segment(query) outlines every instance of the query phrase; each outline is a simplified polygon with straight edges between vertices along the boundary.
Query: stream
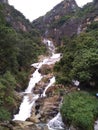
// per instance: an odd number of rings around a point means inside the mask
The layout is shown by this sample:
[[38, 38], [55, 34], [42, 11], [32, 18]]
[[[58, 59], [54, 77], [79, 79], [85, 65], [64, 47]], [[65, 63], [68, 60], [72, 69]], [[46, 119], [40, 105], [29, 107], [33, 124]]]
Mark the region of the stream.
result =
[[[43, 78], [43, 74], [42, 76], [40, 72], [39, 74], [39, 68], [40, 70], [41, 66], [46, 64], [47, 65], [55, 64], [56, 62], [60, 60], [61, 56], [61, 54], [59, 53], [55, 54], [54, 51], [55, 53], [55, 48], [52, 42], [52, 41], [45, 39], [44, 38], [44, 43], [47, 44], [48, 47], [50, 52], [51, 52], [52, 56], [50, 58], [50, 56], [46, 58], [42, 61], [38, 63], [35, 63], [30, 66], [32, 66], [37, 69], [35, 71], [33, 74], [32, 73], [27, 89], [23, 92], [24, 94], [23, 100], [19, 108], [19, 112], [15, 115], [14, 116], [13, 120], [16, 121], [14, 120], [24, 121], [30, 117], [31, 115], [31, 111], [34, 104], [35, 106], [35, 101], [39, 98], [40, 94], [34, 94], [33, 91], [34, 86], [35, 88], [36, 83], [37, 83]], [[63, 126], [65, 125], [62, 123], [62, 119], [60, 113], [58, 113], [54, 118], [47, 123], [48, 129], [51, 130], [59, 130], [64, 129]], [[55, 82], [55, 76], [53, 76], [50, 80], [50, 81], [43, 92], [42, 96], [44, 97], [46, 96], [46, 92], [48, 88], [52, 86]]]

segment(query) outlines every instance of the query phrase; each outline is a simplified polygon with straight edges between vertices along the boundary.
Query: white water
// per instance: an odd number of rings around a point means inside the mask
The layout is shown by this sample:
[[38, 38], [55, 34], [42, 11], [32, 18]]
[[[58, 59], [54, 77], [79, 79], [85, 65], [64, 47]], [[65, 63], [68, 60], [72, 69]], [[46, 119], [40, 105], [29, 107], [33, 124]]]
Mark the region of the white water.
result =
[[29, 97], [28, 96], [24, 96], [23, 100], [20, 106], [20, 109], [18, 114], [14, 115], [14, 119], [12, 120], [18, 120], [25, 121], [29, 116], [30, 118], [31, 112], [32, 107], [37, 99], [38, 99], [39, 95], [36, 95], [33, 99], [32, 103], [29, 102]]
[[47, 95], [45, 94], [48, 88], [52, 86], [53, 83], [54, 85], [55, 81], [55, 77], [53, 76], [50, 80], [50, 82], [45, 89], [42, 95], [44, 97]]
[[94, 130], [98, 130], [98, 119], [96, 122], [95, 120], [94, 129]]
[[[19, 109], [19, 113], [15, 115], [14, 114], [14, 119], [12, 120], [19, 120], [24, 121], [31, 116], [31, 112], [32, 108], [35, 103], [35, 101], [39, 98], [39, 94], [35, 95], [34, 93], [33, 95], [33, 88], [35, 87], [36, 83], [38, 83], [42, 78], [43, 77], [38, 71], [43, 64], [49, 64], [47, 65], [53, 64], [58, 61], [60, 60], [60, 54], [54, 54], [54, 47], [52, 43], [52, 41], [51, 43], [48, 39], [47, 43], [48, 42], [50, 50], [52, 51], [52, 56], [45, 59], [41, 62], [32, 64], [32, 67], [33, 65], [36, 69], [35, 71], [31, 76], [33, 77], [31, 77], [27, 88], [24, 93], [26, 96], [23, 97], [23, 100], [21, 104]], [[48, 84], [43, 93], [43, 96], [46, 96], [46, 94], [45, 94], [47, 89], [52, 86], [55, 82], [55, 77], [53, 76], [50, 80], [49, 84]], [[52, 50], [53, 48], [53, 52]]]
[[62, 118], [60, 112], [51, 120], [50, 120], [48, 124], [47, 125], [49, 130], [64, 130], [64, 125], [62, 121]]
[[[60, 55], [62, 54], [54, 54], [54, 50], [53, 51], [52, 56], [47, 58], [48, 59], [45, 59], [41, 62], [32, 64], [32, 67], [33, 65], [36, 69], [36, 71], [32, 74], [32, 78], [31, 76], [28, 87], [25, 91], [24, 93], [26, 93], [26, 96], [23, 97], [23, 100], [21, 104], [19, 109], [19, 113], [15, 115], [14, 114], [14, 119], [12, 120], [19, 120], [24, 121], [31, 116], [31, 112], [32, 108], [35, 103], [35, 102], [39, 97], [38, 93], [37, 95], [34, 95], [33, 92], [33, 88], [34, 88], [36, 83], [37, 83], [41, 80], [43, 76], [38, 72], [39, 68], [44, 64], [53, 64], [58, 61], [60, 60]], [[62, 121], [61, 115], [59, 112], [53, 119], [49, 121], [47, 125], [49, 130], [64, 130], [64, 125]], [[55, 77], [53, 76], [50, 80], [49, 84], [48, 84], [43, 93], [43, 96], [46, 96], [46, 94], [45, 94], [48, 88], [52, 86], [51, 85], [55, 83]], [[49, 43], [50, 50], [54, 49], [54, 47], [54, 46], [50, 44], [52, 43], [48, 41], [50, 40], [46, 41]], [[94, 130], [98, 130], [98, 121], [96, 121], [96, 124], [94, 126]], [[74, 83], [77, 87], [79, 84], [79, 82], [78, 81], [74, 81]], [[30, 101], [30, 95], [31, 97], [32, 95], [31, 99], [32, 98]]]
[[[36, 86], [34, 85], [40, 81], [42, 77], [40, 73], [38, 71], [39, 68], [41, 67], [42, 63], [43, 62], [39, 63], [38, 69], [33, 73], [32, 78], [30, 78], [29, 84], [27, 89], [26, 89], [24, 93], [28, 94], [27, 93], [29, 94], [27, 95], [26, 97], [25, 95], [19, 109], [19, 113], [15, 115], [14, 114], [14, 119], [12, 120], [18, 120], [25, 121], [29, 116], [30, 118], [32, 106], [34, 105], [36, 100], [38, 99], [39, 95], [34, 95], [34, 96], [33, 98], [33, 94], [32, 89]], [[32, 102], [29, 101], [29, 95], [30, 93], [32, 96]]]

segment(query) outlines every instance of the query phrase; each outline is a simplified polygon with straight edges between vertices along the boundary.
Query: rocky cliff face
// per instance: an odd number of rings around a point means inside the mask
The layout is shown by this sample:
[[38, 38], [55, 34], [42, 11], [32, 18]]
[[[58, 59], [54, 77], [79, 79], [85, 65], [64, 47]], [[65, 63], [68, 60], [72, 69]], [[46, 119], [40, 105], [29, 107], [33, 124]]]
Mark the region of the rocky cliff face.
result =
[[62, 38], [65, 36], [71, 37], [75, 35], [80, 33], [81, 32], [85, 31], [90, 24], [95, 21], [98, 21], [98, 1], [96, 0], [93, 1], [95, 2], [89, 3], [82, 8], [79, 8], [76, 3], [75, 0], [65, 0], [56, 6], [49, 12], [44, 16], [39, 18], [32, 22], [33, 27], [37, 29], [41, 32], [42, 36], [47, 38], [51, 38], [58, 44], [60, 43]]
[[78, 19], [76, 19], [73, 17], [72, 17], [76, 12], [79, 8], [76, 3], [75, 0], [65, 0], [63, 1], [59, 4], [56, 6], [49, 12], [44, 16], [39, 18], [34, 21], [33, 21], [32, 25], [39, 30], [41, 30], [42, 35], [45, 37], [51, 37], [51, 38], [56, 40], [56, 42], [60, 42], [59, 41], [61, 37], [61, 35], [65, 35], [65, 34], [69, 36], [69, 35], [71, 36], [76, 32], [77, 32], [78, 23]]
[[21, 13], [13, 7], [9, 5], [5, 5], [5, 11], [4, 12], [7, 23], [12, 26], [15, 30], [20, 31], [26, 32], [31, 31], [32, 26], [31, 28], [31, 22], [30, 24], [29, 20], [26, 19], [22, 13]]
[[93, 0], [94, 5], [96, 8], [97, 11], [98, 9], [98, 0]]
[[11, 7], [8, 3], [8, 0], [0, 0], [0, 3], [2, 4], [0, 4], [2, 8], [0, 8], [0, 12], [1, 11], [7, 25], [12, 27], [17, 31], [19, 31], [28, 32], [32, 30], [32, 26], [30, 22], [28, 22], [30, 21], [26, 19], [22, 13], [17, 10], [12, 6]]
[[3, 3], [8, 4], [8, 0], [0, 0], [0, 3]]
[[8, 0], [0, 0], [0, 5], [1, 3], [2, 8], [0, 8], [0, 10], [2, 13], [5, 19], [6, 24], [12, 27], [17, 31], [21, 31], [26, 32], [31, 31], [31, 27], [32, 29], [31, 24], [29, 21], [30, 20], [28, 20], [24, 17], [22, 13], [17, 10], [12, 6], [9, 5]]
[[89, 26], [93, 23], [98, 22], [98, 1], [95, 0], [94, 2], [90, 3], [88, 3], [88, 4], [84, 6], [84, 8], [80, 10], [80, 13], [81, 17], [80, 15], [81, 20], [80, 25], [82, 26], [80, 27], [81, 29], [80, 28], [81, 32], [83, 32], [87, 30], [88, 26]]

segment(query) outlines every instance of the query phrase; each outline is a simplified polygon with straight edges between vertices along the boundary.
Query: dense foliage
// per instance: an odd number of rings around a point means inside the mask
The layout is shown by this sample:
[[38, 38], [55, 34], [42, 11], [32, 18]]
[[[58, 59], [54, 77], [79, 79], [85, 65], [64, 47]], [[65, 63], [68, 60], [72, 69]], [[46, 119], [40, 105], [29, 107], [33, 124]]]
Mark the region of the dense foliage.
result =
[[91, 96], [86, 92], [75, 92], [71, 93], [65, 96], [61, 109], [61, 113], [63, 118], [64, 123], [70, 126], [71, 125], [75, 126], [73, 127], [78, 127], [79, 129], [80, 130], [93, 130], [94, 128], [94, 122], [96, 118], [98, 115], [98, 99], [94, 98], [96, 97]]
[[[66, 44], [65, 49], [63, 46], [63, 56], [61, 60], [55, 66], [54, 71], [56, 72], [57, 82], [65, 84], [72, 81], [73, 79], [78, 80], [81, 82], [88, 82], [94, 81], [97, 85], [98, 71], [97, 72], [98, 64], [98, 31], [93, 31], [93, 30], [89, 32], [81, 33], [80, 35], [76, 36], [71, 40], [70, 40], [68, 44]], [[89, 28], [93, 27], [91, 26], [91, 24]]]
[[[11, 25], [6, 22], [5, 17], [5, 5], [0, 4], [0, 121], [3, 120], [7, 120], [11, 118], [11, 113], [13, 112], [14, 108], [16, 105], [16, 99], [14, 93], [15, 90], [21, 91], [23, 89], [27, 86], [30, 67], [31, 64], [37, 61], [37, 58], [39, 54], [45, 53], [45, 46], [41, 44], [41, 40], [40, 36], [36, 30], [32, 30], [29, 32], [16, 31]], [[13, 18], [17, 19], [21, 21], [21, 19], [25, 21], [24, 17], [21, 18], [21, 16], [19, 12], [13, 9], [14, 10], [13, 14]], [[11, 9], [10, 6], [6, 5], [6, 10], [8, 6], [8, 10]], [[28, 23], [29, 22], [25, 23], [28, 24]]]
[[68, 15], [63, 16], [59, 19], [53, 22], [51, 26], [53, 28], [59, 27], [63, 25], [63, 24], [68, 22], [68, 20], [72, 18], [72, 14]]
[[76, 14], [79, 16], [77, 17], [83, 17], [89, 14], [90, 13], [92, 13], [95, 9], [92, 3], [87, 3], [89, 4], [84, 5], [84, 7], [79, 10]]

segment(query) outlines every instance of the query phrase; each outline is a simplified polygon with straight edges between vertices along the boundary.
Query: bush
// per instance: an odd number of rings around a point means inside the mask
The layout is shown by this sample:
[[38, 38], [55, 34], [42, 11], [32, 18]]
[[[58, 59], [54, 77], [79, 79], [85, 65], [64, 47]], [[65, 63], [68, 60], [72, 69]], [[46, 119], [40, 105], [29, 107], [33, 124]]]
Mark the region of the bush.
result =
[[60, 61], [61, 62], [56, 63], [55, 68], [54, 66], [54, 71], [57, 78], [57, 83], [63, 84], [62, 83], [62, 78], [63, 80], [63, 81], [64, 86], [66, 82], [67, 82], [71, 83], [73, 79], [80, 81], [80, 83], [83, 82], [90, 84], [90, 81], [94, 81], [96, 86], [97, 86], [98, 82], [97, 83], [98, 75], [98, 70], [97, 72], [98, 64], [98, 41], [97, 36], [98, 38], [98, 33], [96, 30], [94, 34], [94, 32], [84, 33], [82, 33], [79, 35], [75, 37], [71, 40], [70, 39], [70, 43], [65, 46], [63, 50], [63, 56]]
[[9, 120], [11, 117], [10, 113], [6, 110], [4, 110], [6, 109], [2, 107], [1, 109], [0, 107], [0, 121]]
[[74, 125], [72, 126], [77, 127], [81, 130], [93, 130], [94, 124], [94, 122], [96, 118], [98, 115], [98, 100], [94, 97], [89, 94], [90, 93], [84, 92], [75, 92], [71, 93], [66, 96], [65, 96], [61, 109], [61, 114], [63, 118], [63, 121], [66, 121], [64, 122], [69, 124], [67, 125]]
[[89, 26], [88, 24], [87, 32], [94, 30], [98, 30], [98, 22], [96, 21], [92, 22]]

